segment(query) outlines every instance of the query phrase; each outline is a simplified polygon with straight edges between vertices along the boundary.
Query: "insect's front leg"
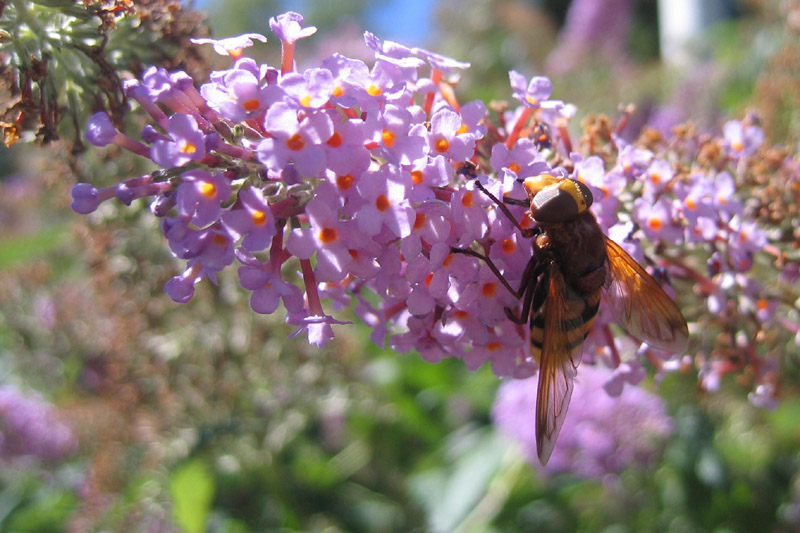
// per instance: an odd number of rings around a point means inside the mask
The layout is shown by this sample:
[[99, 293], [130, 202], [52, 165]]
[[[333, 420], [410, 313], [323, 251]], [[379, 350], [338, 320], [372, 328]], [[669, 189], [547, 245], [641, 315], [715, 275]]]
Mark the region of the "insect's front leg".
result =
[[519, 222], [514, 216], [508, 208], [506, 204], [518, 205], [524, 207], [530, 207], [530, 201], [511, 198], [506, 198], [502, 201], [500, 200], [483, 186], [477, 178], [473, 183], [480, 190], [495, 203], [506, 216], [522, 234], [524, 237], [529, 238], [538, 235], [541, 231], [538, 227], [530, 228], [523, 228]]

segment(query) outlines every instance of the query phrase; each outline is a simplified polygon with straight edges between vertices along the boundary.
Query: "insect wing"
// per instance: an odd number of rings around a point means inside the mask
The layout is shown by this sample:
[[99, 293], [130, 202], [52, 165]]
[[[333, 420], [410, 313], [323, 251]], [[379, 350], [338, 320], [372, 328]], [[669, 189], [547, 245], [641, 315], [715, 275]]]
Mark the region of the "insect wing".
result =
[[609, 268], [609, 279], [606, 289], [606, 301], [618, 324], [631, 335], [655, 348], [676, 353], [684, 352], [688, 346], [688, 328], [685, 320], [675, 303], [661, 288], [657, 282], [626, 252], [617, 243], [606, 237]]
[[536, 414], [537, 453], [541, 464], [546, 465], [554, 448], [568, 409], [573, 390], [573, 383], [581, 357], [581, 352], [586, 330], [586, 320], [583, 312], [586, 306], [583, 298], [565, 283], [563, 276], [557, 265], [553, 263], [550, 268], [548, 292], [543, 311], [545, 324], [540, 361]]

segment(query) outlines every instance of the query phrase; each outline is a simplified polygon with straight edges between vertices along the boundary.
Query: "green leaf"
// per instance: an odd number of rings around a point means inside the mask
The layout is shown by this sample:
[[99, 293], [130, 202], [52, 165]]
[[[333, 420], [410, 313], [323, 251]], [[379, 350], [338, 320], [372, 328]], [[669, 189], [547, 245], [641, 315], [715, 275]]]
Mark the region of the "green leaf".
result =
[[213, 475], [205, 461], [201, 459], [194, 459], [179, 467], [172, 475], [170, 485], [174, 504], [173, 515], [176, 522], [185, 533], [202, 533], [205, 529], [205, 524], [210, 513], [215, 487]]

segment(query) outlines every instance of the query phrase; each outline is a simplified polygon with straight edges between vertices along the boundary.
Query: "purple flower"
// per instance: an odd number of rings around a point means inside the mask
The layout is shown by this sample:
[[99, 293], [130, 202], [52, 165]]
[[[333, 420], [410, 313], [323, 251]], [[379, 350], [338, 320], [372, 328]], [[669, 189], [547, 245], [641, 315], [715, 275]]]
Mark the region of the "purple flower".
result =
[[144, 145], [118, 131], [111, 121], [108, 115], [104, 112], [97, 112], [91, 116], [87, 125], [87, 130], [85, 136], [88, 142], [99, 147], [103, 147], [109, 144], [114, 144], [145, 157], [150, 157], [150, 150]]
[[114, 197], [115, 195], [116, 186], [111, 186], [99, 189], [87, 183], [78, 183], [73, 187], [71, 192], [73, 199], [70, 207], [77, 213], [82, 214], [88, 214], [94, 212], [99, 206], [104, 201]]
[[449, 109], [441, 109], [434, 114], [431, 120], [431, 130], [428, 136], [429, 153], [441, 155], [455, 161], [462, 161], [470, 159], [474, 153], [475, 139], [471, 134], [459, 134], [462, 123], [460, 115]]
[[267, 38], [263, 35], [255, 33], [247, 33], [242, 35], [221, 39], [199, 38], [193, 38], [189, 40], [195, 44], [212, 44], [214, 51], [220, 55], [232, 57], [234, 60], [241, 57], [243, 50], [253, 45], [253, 39], [263, 42], [267, 42]]
[[295, 167], [303, 176], [313, 178], [321, 175], [326, 165], [326, 154], [321, 145], [333, 135], [333, 123], [326, 113], [315, 113], [299, 119], [296, 110], [284, 102], [278, 102], [268, 109], [265, 121], [265, 128], [272, 136], [261, 141], [257, 149], [258, 159], [271, 170], [280, 171], [290, 163], [294, 163]]
[[745, 126], [742, 122], [733, 120], [725, 123], [723, 128], [724, 136], [724, 141], [723, 145], [726, 152], [730, 156], [735, 159], [752, 155], [762, 145], [764, 138], [764, 134], [762, 129], [757, 126]]
[[24, 457], [31, 457], [48, 464], [58, 463], [76, 450], [77, 443], [69, 427], [61, 421], [56, 407], [35, 395], [26, 395], [11, 386], [1, 386], [0, 391], [0, 459], [11, 460]]
[[288, 12], [276, 17], [271, 17], [269, 21], [270, 28], [278, 37], [282, 42], [289, 43], [293, 43], [300, 39], [308, 37], [316, 33], [317, 28], [313, 26], [303, 28], [302, 25], [304, 20], [303, 16], [295, 12]]
[[340, 220], [334, 206], [329, 203], [335, 196], [331, 187], [327, 187], [328, 195], [319, 194], [306, 205], [306, 212], [309, 219], [310, 227], [294, 229], [291, 234], [287, 243], [287, 250], [294, 255], [301, 259], [308, 259], [316, 253], [316, 275], [319, 281], [337, 282], [343, 279], [352, 260], [350, 253], [343, 240], [343, 235], [345, 230], [344, 221]]
[[322, 68], [306, 69], [302, 74], [292, 72], [287, 74], [282, 77], [279, 83], [281, 88], [285, 91], [286, 95], [294, 99], [297, 104], [305, 108], [319, 109], [326, 105], [334, 91], [335, 86], [332, 73], [326, 69]]
[[247, 119], [260, 116], [267, 106], [278, 100], [281, 96], [281, 90], [276, 86], [261, 86], [258, 69], [252, 60], [244, 58], [237, 62], [233, 69], [225, 71], [224, 75], [212, 82], [202, 85], [200, 89], [201, 94], [211, 108], [219, 112], [221, 116], [235, 123], [247, 121]]
[[205, 135], [199, 128], [197, 122], [191, 115], [176, 113], [169, 117], [167, 131], [170, 138], [154, 142], [151, 148], [151, 156], [154, 162], [160, 166], [165, 167], [182, 166], [191, 161], [202, 159], [205, 154]]
[[529, 83], [522, 74], [512, 70], [509, 74], [510, 83], [513, 90], [513, 97], [522, 103], [525, 107], [539, 108], [549, 98], [552, 93], [553, 87], [551, 82], [548, 78], [541, 76], [534, 76]]
[[640, 226], [647, 239], [653, 242], [663, 242], [669, 244], [677, 244], [681, 241], [683, 234], [683, 228], [675, 222], [676, 214], [672, 202], [664, 198], [660, 198], [653, 203], [645, 198], [637, 198], [634, 202], [632, 217]]
[[275, 233], [275, 222], [268, 204], [261, 190], [254, 187], [244, 187], [238, 194], [242, 206], [223, 213], [222, 222], [235, 238], [243, 238], [241, 247], [248, 252], [254, 252], [266, 249]]
[[203, 170], [192, 170], [182, 174], [183, 183], [177, 188], [177, 203], [179, 211], [182, 215], [191, 217], [191, 222], [200, 227], [204, 227], [218, 220], [222, 213], [221, 203], [228, 200], [231, 193], [230, 183], [221, 172], [217, 172], [213, 174]]
[[359, 229], [366, 235], [374, 236], [380, 233], [384, 226], [396, 237], [403, 238], [410, 234], [416, 215], [408, 200], [411, 181], [409, 176], [390, 165], [384, 164], [379, 171], [366, 173], [358, 185], [358, 190], [366, 202], [356, 215]]
[[298, 287], [281, 279], [279, 272], [275, 272], [272, 263], [263, 264], [248, 254], [237, 254], [237, 257], [245, 264], [237, 270], [243, 288], [253, 291], [250, 301], [251, 308], [257, 313], [272, 314], [282, 302], [289, 313], [301, 313], [304, 305], [302, 293]]
[[[626, 386], [618, 398], [612, 398], [602, 390], [613, 377], [612, 371], [601, 367], [585, 365], [579, 369], [569, 410], [564, 421], [557, 445], [547, 465], [543, 470], [546, 474], [568, 473], [587, 478], [601, 480], [606, 476], [619, 474], [626, 468], [632, 466], [646, 467], [656, 457], [672, 430], [672, 423], [659, 397], [639, 387], [631, 385]], [[531, 464], [538, 465], [533, 417], [536, 407], [537, 380], [511, 380], [500, 387], [492, 412], [494, 420], [499, 429], [514, 438]]]

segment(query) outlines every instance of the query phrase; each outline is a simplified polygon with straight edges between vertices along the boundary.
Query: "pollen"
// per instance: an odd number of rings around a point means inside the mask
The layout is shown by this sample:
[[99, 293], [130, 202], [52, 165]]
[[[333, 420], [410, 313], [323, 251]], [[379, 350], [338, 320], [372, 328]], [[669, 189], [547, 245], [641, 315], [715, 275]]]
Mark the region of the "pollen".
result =
[[449, 142], [448, 140], [444, 138], [440, 138], [434, 143], [434, 147], [437, 152], [442, 153], [446, 153], [449, 149]]
[[603, 199], [607, 199], [609, 197], [610, 193], [610, 192], [607, 187], [601, 186], [600, 189], [603, 194]]
[[252, 217], [253, 223], [257, 226], [262, 226], [266, 223], [267, 219], [266, 213], [262, 211], [257, 210], [252, 213]]
[[489, 352], [494, 352], [498, 350], [503, 346], [500, 342], [495, 341], [487, 344], [486, 347]]
[[731, 147], [734, 151], [739, 152], [743, 151], [744, 147], [743, 143], [740, 141], [735, 141], [731, 143]]
[[370, 85], [366, 90], [369, 95], [372, 96], [380, 96], [382, 93], [382, 89], [378, 86], [374, 85]]
[[462, 202], [463, 207], [468, 208], [472, 207], [474, 204], [474, 199], [473, 194], [471, 191], [467, 191], [462, 198], [461, 202]]
[[302, 150], [305, 146], [305, 139], [298, 133], [293, 134], [286, 142], [288, 148], [293, 151], [298, 151]]
[[430, 286], [431, 283], [434, 275], [433, 273], [429, 273], [426, 277], [424, 281], [424, 282], [426, 286]]
[[300, 104], [305, 107], [309, 107], [311, 103], [312, 97], [311, 95], [304, 95], [300, 100]]
[[690, 198], [686, 198], [685, 203], [686, 207], [691, 211], [693, 211], [697, 208], [696, 202], [694, 199], [689, 197]]
[[197, 152], [197, 148], [196, 145], [190, 142], [186, 142], [181, 148], [181, 152], [185, 154], [193, 154]]
[[384, 129], [382, 133], [382, 139], [385, 145], [390, 148], [393, 146], [395, 138], [395, 134], [388, 130]]
[[343, 140], [341, 134], [337, 132], [334, 132], [332, 136], [330, 137], [326, 143], [329, 147], [336, 148], [342, 145]]
[[471, 130], [470, 129], [468, 125], [462, 123], [462, 124], [458, 129], [456, 132], [457, 135], [467, 133]]
[[508, 254], [512, 253], [516, 250], [517, 246], [513, 239], [508, 238], [503, 240], [501, 244], [501, 249], [504, 253]]
[[648, 226], [654, 231], [660, 231], [663, 227], [663, 221], [659, 218], [657, 218], [653, 217], [655, 218], [650, 218], [648, 221]]
[[421, 170], [415, 170], [411, 172], [412, 181], [414, 185], [418, 185], [422, 183], [424, 178], [423, 173]]
[[767, 310], [769, 306], [769, 304], [767, 300], [762, 298], [763, 299], [758, 299], [756, 302], [756, 306], [757, 310], [762, 311]]
[[216, 188], [214, 184], [207, 182], [203, 182], [200, 186], [200, 191], [202, 195], [209, 198], [213, 198], [216, 194]]
[[242, 103], [243, 109], [248, 112], [256, 111], [260, 107], [261, 103], [258, 99], [248, 99]]
[[345, 90], [340, 86], [336, 86], [331, 94], [335, 97], [340, 97], [344, 95], [345, 94]]
[[516, 162], [512, 162], [508, 165], [508, 169], [512, 171], [518, 175], [521, 170], [521, 166]]
[[661, 183], [661, 179], [660, 175], [656, 172], [652, 172], [651, 174], [650, 172], [650, 180], [653, 185], [658, 185]]
[[325, 227], [320, 231], [318, 236], [318, 240], [324, 244], [330, 244], [338, 240], [338, 231], [334, 228]]
[[540, 105], [540, 102], [535, 98], [529, 95], [526, 97], [527, 102], [531, 104], [532, 106], [537, 107]]
[[497, 284], [494, 282], [488, 282], [484, 284], [481, 290], [483, 296], [487, 297], [491, 297], [495, 295], [497, 291]]
[[354, 178], [350, 173], [345, 175], [341, 175], [337, 176], [336, 181], [337, 186], [342, 190], [347, 190], [351, 188], [354, 182]]
[[225, 236], [220, 234], [217, 234], [213, 236], [213, 243], [219, 246], [227, 246], [228, 242], [228, 240]]
[[413, 229], [418, 230], [423, 227], [426, 221], [426, 215], [423, 213], [417, 213], [415, 219], [413, 226]]
[[391, 205], [389, 200], [385, 195], [381, 194], [376, 198], [375, 203], [377, 209], [381, 212], [385, 212]]

